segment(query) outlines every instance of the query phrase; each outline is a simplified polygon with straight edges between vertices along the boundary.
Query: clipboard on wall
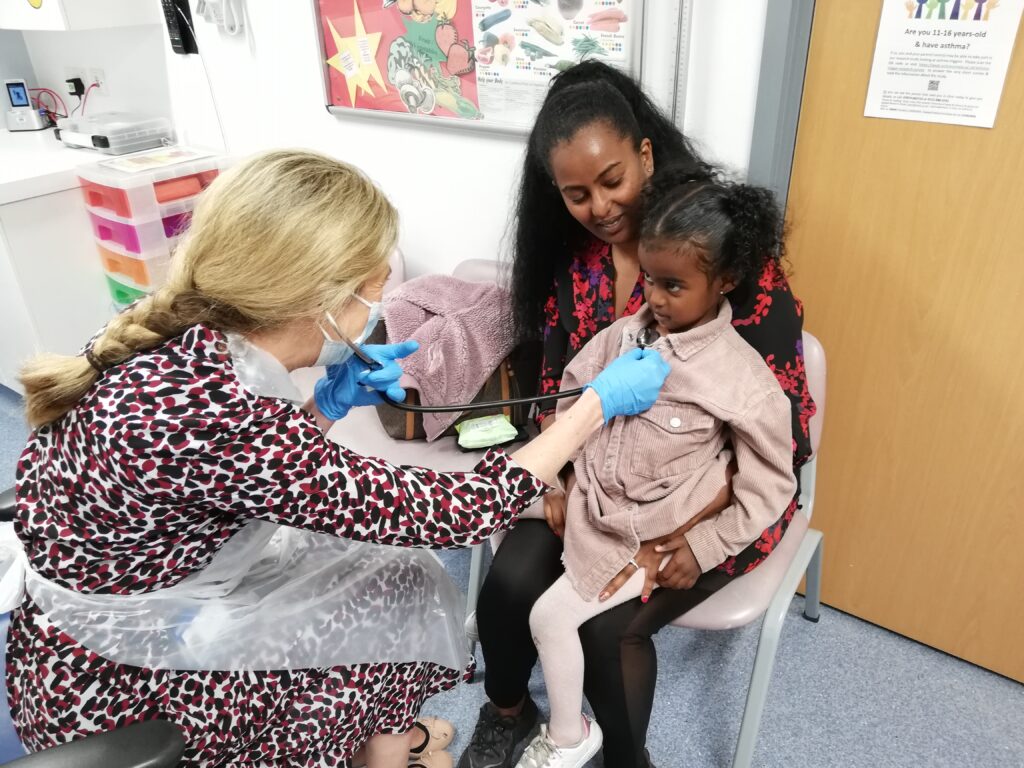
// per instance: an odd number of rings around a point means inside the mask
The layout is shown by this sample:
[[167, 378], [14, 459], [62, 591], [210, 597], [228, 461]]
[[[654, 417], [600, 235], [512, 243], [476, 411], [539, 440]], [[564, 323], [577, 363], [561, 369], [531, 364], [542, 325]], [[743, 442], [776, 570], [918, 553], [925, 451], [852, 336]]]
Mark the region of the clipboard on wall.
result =
[[325, 100], [328, 111], [338, 116], [359, 115], [516, 135], [528, 134], [552, 76], [580, 61], [597, 58], [640, 78], [646, 0], [313, 0], [323, 71]]

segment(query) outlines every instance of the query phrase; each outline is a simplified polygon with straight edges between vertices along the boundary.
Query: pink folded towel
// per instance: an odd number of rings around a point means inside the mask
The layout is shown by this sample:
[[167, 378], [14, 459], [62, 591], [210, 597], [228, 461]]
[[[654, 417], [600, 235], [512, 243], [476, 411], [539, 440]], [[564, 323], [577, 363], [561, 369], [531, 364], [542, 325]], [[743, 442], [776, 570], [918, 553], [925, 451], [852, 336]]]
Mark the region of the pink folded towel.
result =
[[[508, 294], [494, 283], [463, 281], [447, 275], [428, 275], [405, 282], [384, 298], [383, 311], [389, 343], [407, 339], [419, 341], [420, 350], [402, 361], [404, 372], [403, 383], [415, 384], [422, 402], [427, 405], [470, 402], [514, 345], [511, 308]], [[428, 442], [436, 439], [460, 417], [460, 413], [424, 414], [423, 423]]]

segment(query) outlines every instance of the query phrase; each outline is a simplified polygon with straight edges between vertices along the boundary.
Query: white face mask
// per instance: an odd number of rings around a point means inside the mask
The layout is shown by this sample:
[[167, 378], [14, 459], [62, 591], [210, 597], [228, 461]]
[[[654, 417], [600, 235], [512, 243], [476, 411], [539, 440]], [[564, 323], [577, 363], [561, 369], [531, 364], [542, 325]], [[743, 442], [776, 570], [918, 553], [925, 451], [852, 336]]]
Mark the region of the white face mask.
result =
[[[320, 353], [315, 365], [320, 366], [338, 365], [347, 361], [353, 354], [353, 350], [346, 342], [333, 339], [321, 325], [321, 329], [324, 339]], [[362, 332], [353, 342], [357, 345], [364, 343], [374, 330], [380, 318], [382, 310], [382, 305], [380, 301], [371, 302], [355, 294], [354, 298], [369, 308], [368, 318]], [[325, 317], [338, 336], [343, 339], [345, 337], [331, 313], [325, 312]]]

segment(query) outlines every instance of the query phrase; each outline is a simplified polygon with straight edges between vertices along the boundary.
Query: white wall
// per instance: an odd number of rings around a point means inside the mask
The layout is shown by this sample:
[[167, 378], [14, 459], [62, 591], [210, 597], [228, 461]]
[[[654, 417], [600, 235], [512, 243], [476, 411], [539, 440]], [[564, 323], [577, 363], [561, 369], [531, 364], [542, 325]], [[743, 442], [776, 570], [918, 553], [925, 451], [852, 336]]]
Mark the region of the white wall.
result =
[[[23, 78], [27, 81], [30, 88], [36, 86], [35, 77], [22, 35], [19, 31], [0, 29], [0, 80], [4, 79]], [[9, 107], [5, 103], [4, 112]]]
[[692, 0], [693, 7], [691, 44], [683, 131], [698, 144], [708, 158], [742, 175], [747, 172], [752, 138], [768, 0]]
[[[358, 165], [381, 185], [402, 214], [402, 247], [408, 258], [410, 275], [447, 270], [468, 257], [498, 257], [513, 201], [523, 142], [520, 138], [418, 125], [409, 127], [378, 119], [353, 116], [335, 117], [326, 112], [314, 14], [311, 2], [249, 2], [248, 34], [231, 39], [197, 17], [194, 23], [203, 57], [174, 55], [165, 41], [172, 107], [182, 140], [200, 145], [224, 147], [232, 154], [244, 154], [271, 147], [292, 146], [314, 148]], [[767, 0], [695, 0], [693, 44], [685, 125], [712, 157], [744, 172], [747, 163], [756, 97], [756, 87]], [[218, 111], [223, 127], [223, 140], [217, 118]]]
[[71, 76], [70, 71], [86, 79], [89, 69], [102, 68], [106, 81], [104, 88], [94, 89], [88, 98], [87, 113], [92, 114], [109, 111], [132, 111], [148, 116], [170, 116], [170, 98], [163, 41], [166, 37], [163, 26], [148, 25], [81, 31], [26, 31], [22, 33], [36, 76], [36, 84], [59, 92], [69, 110], [76, 108], [77, 100], [66, 94], [64, 80]]

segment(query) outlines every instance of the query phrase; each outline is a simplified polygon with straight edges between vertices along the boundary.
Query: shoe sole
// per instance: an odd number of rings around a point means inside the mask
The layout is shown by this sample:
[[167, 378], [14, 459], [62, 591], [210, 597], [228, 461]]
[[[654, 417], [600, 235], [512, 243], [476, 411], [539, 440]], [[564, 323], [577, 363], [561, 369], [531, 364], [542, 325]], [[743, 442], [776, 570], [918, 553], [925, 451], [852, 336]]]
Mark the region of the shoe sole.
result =
[[603, 746], [603, 732], [595, 721], [591, 721], [590, 727], [597, 730], [600, 737], [592, 747], [591, 750], [584, 754], [582, 759], [581, 768], [587, 765], [588, 762], [600, 752]]
[[583, 761], [581, 765], [585, 766], [589, 763], [592, 758], [596, 756], [601, 749], [603, 745], [603, 741], [594, 746], [592, 750], [583, 757]]

